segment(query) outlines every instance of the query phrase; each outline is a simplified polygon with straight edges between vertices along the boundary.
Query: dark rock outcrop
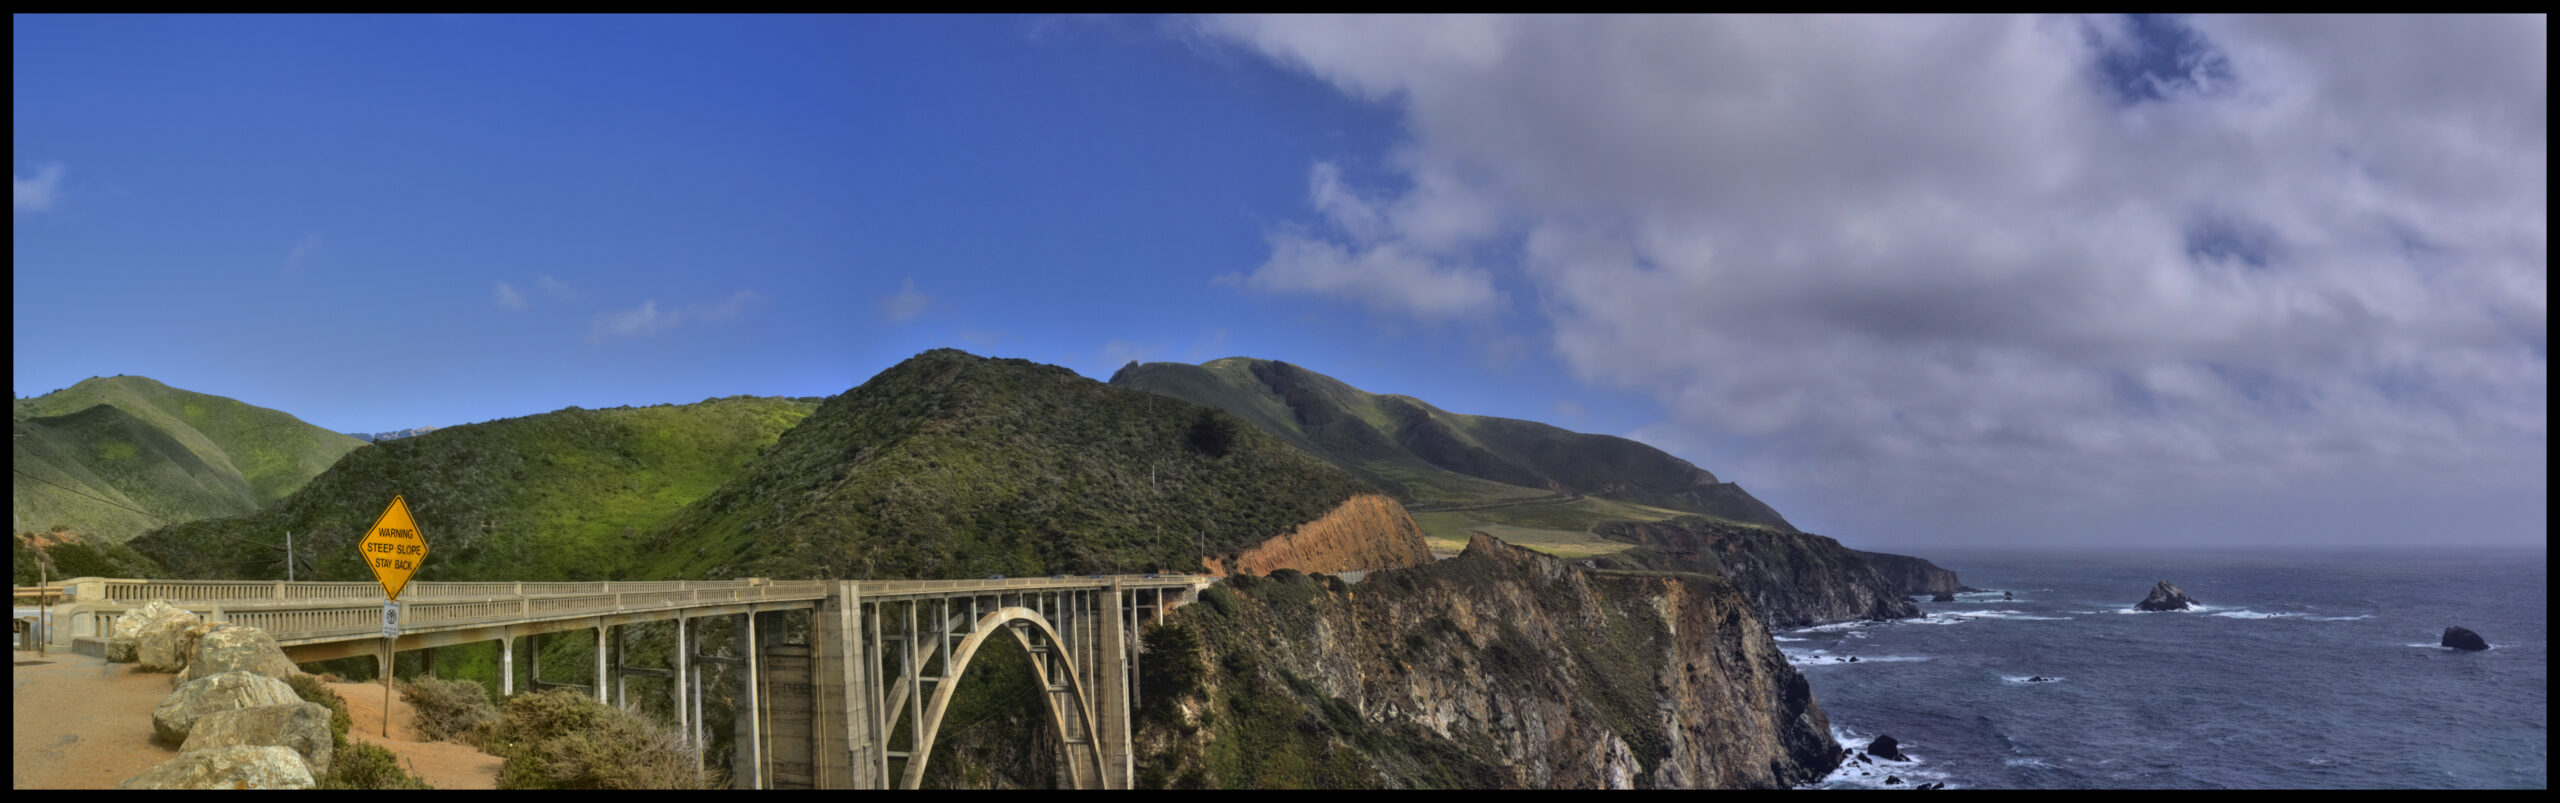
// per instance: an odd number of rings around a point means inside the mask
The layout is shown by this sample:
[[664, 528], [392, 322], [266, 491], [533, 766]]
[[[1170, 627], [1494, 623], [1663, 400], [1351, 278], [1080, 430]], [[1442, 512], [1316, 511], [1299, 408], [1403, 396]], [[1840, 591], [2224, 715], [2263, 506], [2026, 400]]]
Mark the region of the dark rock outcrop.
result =
[[1889, 735], [1879, 735], [1868, 747], [1868, 752], [1880, 758], [1890, 760], [1907, 762], [1912, 760], [1900, 752], [1898, 740]]
[[2159, 582], [2146, 598], [2135, 606], [2138, 611], [2162, 611], [2185, 610], [2199, 604], [2179, 587], [2164, 580]]
[[1634, 541], [1642, 546], [1595, 558], [1594, 563], [1604, 569], [1692, 572], [1719, 575], [1732, 581], [1748, 598], [1767, 624], [1776, 629], [1849, 621], [1917, 618], [1922, 612], [1857, 552], [1826, 536], [1739, 526], [1702, 517], [1684, 517], [1655, 522], [1607, 522], [1593, 528], [1600, 535]]
[[1863, 551], [1857, 551], [1878, 573], [1895, 586], [1901, 595], [1933, 595], [1980, 591], [1961, 583], [1956, 573], [1939, 567], [1927, 560], [1910, 556]]
[[2474, 651], [2486, 650], [2490, 647], [2480, 635], [2463, 627], [2455, 626], [2446, 628], [2442, 636], [2441, 646]]
[[1942, 603], [1956, 601], [1952, 593], [1941, 592], [1933, 595], [1930, 601]]

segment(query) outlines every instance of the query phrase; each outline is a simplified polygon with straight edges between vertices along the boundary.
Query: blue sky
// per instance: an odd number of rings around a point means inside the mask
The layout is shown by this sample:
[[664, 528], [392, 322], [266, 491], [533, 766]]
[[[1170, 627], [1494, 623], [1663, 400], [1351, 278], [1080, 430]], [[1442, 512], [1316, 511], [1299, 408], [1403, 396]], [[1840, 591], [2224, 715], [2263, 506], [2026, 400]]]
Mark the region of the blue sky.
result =
[[13, 32], [13, 377], [21, 397], [120, 372], [279, 409], [337, 431], [372, 431], [731, 394], [830, 396], [915, 353], [940, 346], [1064, 365], [1099, 380], [1126, 361], [1270, 357], [1461, 412], [1524, 418], [1646, 440], [1744, 485], [1806, 528], [1859, 544], [2373, 542], [2452, 528], [2462, 541], [2538, 543], [2547, 521], [2547, 42], [2540, 20], [1982, 18], [1848, 19], [781, 17], [17, 17]]

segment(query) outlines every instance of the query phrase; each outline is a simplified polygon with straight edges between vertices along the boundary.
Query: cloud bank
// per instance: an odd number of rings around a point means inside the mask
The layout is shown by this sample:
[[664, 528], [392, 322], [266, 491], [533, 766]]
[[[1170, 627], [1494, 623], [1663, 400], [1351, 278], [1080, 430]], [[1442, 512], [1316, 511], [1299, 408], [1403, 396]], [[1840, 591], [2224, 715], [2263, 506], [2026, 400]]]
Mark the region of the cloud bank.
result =
[[1638, 435], [1682, 451], [1748, 483], [1869, 508], [1875, 521], [2032, 499], [2081, 510], [2128, 509], [2183, 494], [2295, 492], [2322, 483], [2540, 494], [2547, 484], [2547, 32], [2540, 18], [1416, 18], [1233, 17], [1198, 20], [1197, 31], [1403, 113], [1395, 186], [1349, 187], [1328, 162], [1309, 168], [1315, 225], [1272, 237], [1272, 257], [1241, 281], [1253, 289], [1331, 295], [1422, 319], [1502, 309], [1492, 276], [1517, 277], [1553, 353], [1581, 380], [1652, 395], [1672, 417]]
[[689, 305], [671, 311], [661, 312], [653, 299], [644, 301], [639, 307], [593, 315], [587, 340], [591, 344], [599, 344], [615, 339], [658, 335], [693, 322], [722, 322], [737, 317], [750, 304], [760, 301], [761, 297], [752, 291], [742, 290], [721, 302]]
[[47, 162], [33, 165], [36, 174], [32, 177], [19, 175], [13, 171], [13, 212], [49, 211], [58, 200], [58, 189], [60, 181], [66, 170], [65, 166], [57, 162]]

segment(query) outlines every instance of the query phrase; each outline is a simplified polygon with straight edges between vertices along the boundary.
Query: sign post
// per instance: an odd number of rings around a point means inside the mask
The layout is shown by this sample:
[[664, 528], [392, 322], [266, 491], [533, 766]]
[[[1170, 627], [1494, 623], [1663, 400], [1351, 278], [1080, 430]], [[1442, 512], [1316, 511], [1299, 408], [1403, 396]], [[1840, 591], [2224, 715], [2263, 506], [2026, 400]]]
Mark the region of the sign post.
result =
[[401, 496], [396, 494], [394, 499], [358, 544], [361, 557], [383, 587], [386, 597], [383, 615], [383, 669], [385, 694], [384, 719], [384, 737], [388, 739], [396, 639], [398, 635], [400, 612], [396, 600], [427, 555], [427, 544]]

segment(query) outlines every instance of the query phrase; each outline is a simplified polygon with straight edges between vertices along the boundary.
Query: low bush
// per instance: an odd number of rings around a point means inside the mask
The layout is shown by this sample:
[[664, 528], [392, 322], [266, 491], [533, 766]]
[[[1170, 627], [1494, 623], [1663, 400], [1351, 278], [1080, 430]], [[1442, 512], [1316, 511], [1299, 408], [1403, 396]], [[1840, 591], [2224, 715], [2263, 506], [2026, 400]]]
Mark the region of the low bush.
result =
[[687, 789], [724, 787], [727, 781], [718, 771], [697, 772], [698, 760], [673, 729], [649, 721], [631, 709], [609, 707], [575, 691], [550, 690], [511, 697], [486, 749], [504, 758], [497, 786], [502, 789]]
[[485, 687], [473, 682], [421, 677], [400, 684], [402, 699], [412, 705], [416, 714], [415, 723], [421, 737], [429, 740], [474, 743], [475, 733], [485, 739], [489, 725], [497, 720], [499, 715], [494, 705], [490, 703]]
[[329, 773], [317, 780], [317, 788], [335, 790], [427, 789], [432, 787], [400, 767], [397, 757], [386, 748], [369, 742], [353, 742], [337, 748]]

